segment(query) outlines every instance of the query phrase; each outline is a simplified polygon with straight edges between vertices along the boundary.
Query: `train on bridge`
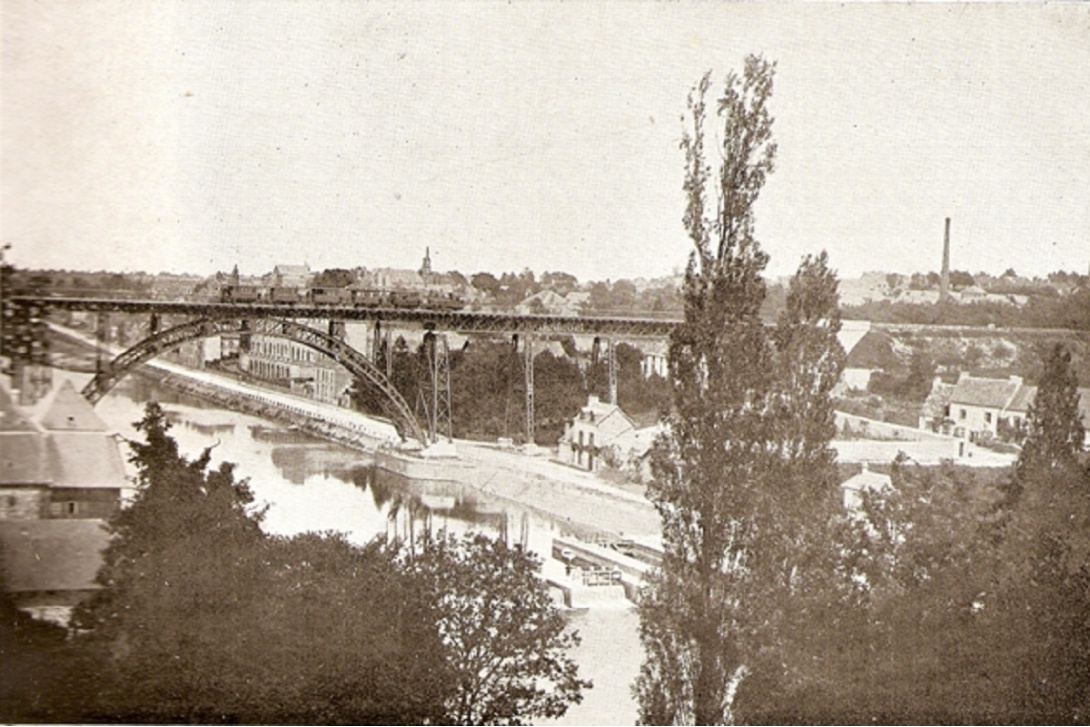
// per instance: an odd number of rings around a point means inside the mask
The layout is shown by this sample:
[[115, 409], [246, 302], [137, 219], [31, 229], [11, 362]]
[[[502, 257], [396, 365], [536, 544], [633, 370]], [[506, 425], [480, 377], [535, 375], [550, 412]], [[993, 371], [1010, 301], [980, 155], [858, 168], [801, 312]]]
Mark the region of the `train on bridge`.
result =
[[240, 304], [266, 303], [280, 305], [298, 305], [361, 308], [391, 308], [412, 309], [421, 308], [440, 311], [454, 311], [462, 309], [466, 302], [455, 293], [436, 290], [386, 289], [346, 287], [311, 287], [307, 288], [245, 285], [227, 285], [222, 288], [221, 302]]

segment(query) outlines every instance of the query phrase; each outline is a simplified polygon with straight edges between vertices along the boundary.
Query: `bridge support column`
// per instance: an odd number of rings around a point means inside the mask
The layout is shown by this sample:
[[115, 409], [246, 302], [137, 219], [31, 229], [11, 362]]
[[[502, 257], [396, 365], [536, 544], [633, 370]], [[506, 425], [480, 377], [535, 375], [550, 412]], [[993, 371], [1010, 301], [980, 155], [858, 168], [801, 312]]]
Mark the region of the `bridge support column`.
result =
[[445, 335], [437, 335], [429, 330], [424, 337], [425, 354], [428, 365], [428, 378], [427, 385], [419, 390], [419, 402], [427, 423], [427, 432], [431, 442], [438, 442], [441, 435], [445, 435], [448, 441], [452, 440], [452, 424], [450, 390], [449, 355], [448, 341]]
[[328, 327], [327, 331], [329, 336], [343, 341], [346, 337], [346, 333], [345, 320], [330, 319], [328, 323]]
[[95, 317], [96, 362], [95, 365], [96, 375], [102, 374], [105, 369], [105, 355], [104, 346], [109, 343], [109, 314], [100, 310]]
[[615, 405], [617, 404], [617, 373], [614, 342], [612, 338], [607, 338], [607, 359], [608, 381], [608, 403]]
[[377, 366], [381, 349], [382, 335], [382, 329], [381, 322], [377, 320], [373, 322], [372, 332], [371, 349], [369, 352], [371, 359]]
[[[610, 336], [605, 339], [604, 353], [607, 377], [607, 388], [606, 395], [608, 404], [617, 404], [617, 374], [614, 341]], [[592, 395], [598, 391], [598, 367], [603, 357], [603, 343], [601, 337], [595, 336], [593, 343], [591, 357], [591, 370], [593, 375], [588, 387]]]
[[534, 394], [534, 369], [533, 338], [532, 333], [527, 332], [523, 335], [524, 355], [524, 364], [526, 407], [526, 434], [527, 444], [535, 444], [535, 417]]

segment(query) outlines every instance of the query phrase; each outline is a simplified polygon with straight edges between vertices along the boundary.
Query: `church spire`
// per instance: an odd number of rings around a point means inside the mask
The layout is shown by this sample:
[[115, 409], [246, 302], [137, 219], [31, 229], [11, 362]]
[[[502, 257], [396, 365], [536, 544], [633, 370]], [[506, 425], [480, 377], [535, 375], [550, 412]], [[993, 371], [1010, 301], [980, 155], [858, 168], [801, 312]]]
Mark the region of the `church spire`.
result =
[[427, 276], [432, 274], [430, 254], [430, 246], [427, 246], [425, 254], [420, 271], [420, 276]]

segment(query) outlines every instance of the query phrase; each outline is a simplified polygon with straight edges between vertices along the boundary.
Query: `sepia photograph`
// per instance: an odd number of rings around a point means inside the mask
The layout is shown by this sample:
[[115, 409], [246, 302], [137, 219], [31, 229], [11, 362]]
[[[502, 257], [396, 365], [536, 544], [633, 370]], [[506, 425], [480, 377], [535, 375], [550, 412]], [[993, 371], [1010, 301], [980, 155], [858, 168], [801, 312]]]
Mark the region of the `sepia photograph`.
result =
[[382, 724], [387, 725], [1084, 724], [1090, 721], [1090, 4], [1083, 2], [352, 2], [348, 0], [0, 0], [0, 722], [10, 724]]

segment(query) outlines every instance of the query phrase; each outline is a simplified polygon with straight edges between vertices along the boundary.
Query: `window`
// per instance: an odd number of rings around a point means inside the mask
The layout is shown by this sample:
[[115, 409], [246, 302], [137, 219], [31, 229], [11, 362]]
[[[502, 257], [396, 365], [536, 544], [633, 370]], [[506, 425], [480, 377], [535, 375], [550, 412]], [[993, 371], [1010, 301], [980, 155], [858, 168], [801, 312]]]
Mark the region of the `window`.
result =
[[967, 412], [965, 409], [961, 409], [959, 418], [964, 421], [967, 417]]
[[992, 413], [990, 412], [985, 412], [984, 417], [985, 424], [986, 423], [991, 423], [992, 421]]

